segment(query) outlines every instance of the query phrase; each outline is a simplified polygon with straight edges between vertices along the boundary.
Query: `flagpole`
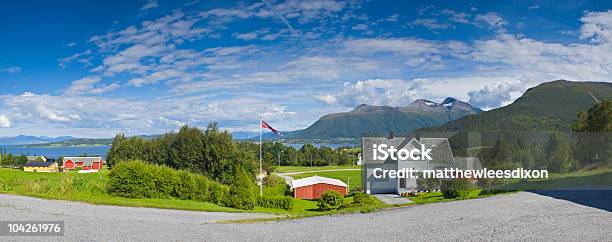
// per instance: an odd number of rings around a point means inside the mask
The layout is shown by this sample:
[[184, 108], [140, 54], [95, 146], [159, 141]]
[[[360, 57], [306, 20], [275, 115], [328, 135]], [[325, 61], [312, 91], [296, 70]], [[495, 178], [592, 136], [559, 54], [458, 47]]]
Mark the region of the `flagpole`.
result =
[[264, 195], [263, 194], [263, 177], [261, 177], [262, 175], [262, 128], [262, 119], [260, 115], [260, 120], [258, 125], [259, 127], [259, 151], [260, 149], [259, 156], [259, 167], [260, 165], [259, 173], [260, 178], [261, 176], [259, 183], [260, 196]]

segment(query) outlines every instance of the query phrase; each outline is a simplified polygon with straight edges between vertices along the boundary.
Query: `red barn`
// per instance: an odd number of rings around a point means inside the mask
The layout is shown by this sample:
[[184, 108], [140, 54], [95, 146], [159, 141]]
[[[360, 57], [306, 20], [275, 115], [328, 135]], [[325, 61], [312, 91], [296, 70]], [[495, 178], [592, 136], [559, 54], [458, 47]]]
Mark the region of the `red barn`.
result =
[[101, 170], [103, 166], [103, 162], [101, 157], [64, 157], [63, 162], [63, 166], [65, 170], [75, 169], [79, 167], [83, 170]]
[[294, 192], [294, 197], [302, 199], [316, 199], [320, 198], [322, 193], [329, 190], [334, 190], [345, 196], [348, 191], [348, 186], [343, 182], [337, 179], [335, 179], [317, 176], [314, 176], [305, 178], [291, 181], [291, 186]]

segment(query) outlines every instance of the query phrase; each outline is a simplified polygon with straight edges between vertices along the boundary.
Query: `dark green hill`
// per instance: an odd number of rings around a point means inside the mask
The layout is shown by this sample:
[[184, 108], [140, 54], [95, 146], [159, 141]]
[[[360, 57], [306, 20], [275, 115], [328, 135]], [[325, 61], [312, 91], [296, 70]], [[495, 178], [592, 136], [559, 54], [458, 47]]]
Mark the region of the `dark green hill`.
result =
[[446, 123], [447, 122], [467, 115], [481, 112], [481, 110], [459, 100], [452, 98], [447, 98], [440, 104], [427, 100], [421, 99], [417, 100], [407, 107], [372, 106], [363, 104], [357, 107], [350, 112], [329, 114], [322, 117], [308, 128], [293, 133], [287, 138], [315, 139], [338, 138], [359, 138], [363, 136], [375, 136], [386, 135], [390, 131], [399, 134], [408, 133], [413, 130], [424, 127], [429, 127]]
[[489, 132], [503, 131], [558, 130], [570, 130], [570, 124], [574, 122], [578, 112], [587, 110], [595, 104], [597, 100], [612, 99], [612, 83], [598, 82], [573, 82], [560, 80], [541, 84], [528, 90], [519, 98], [509, 105], [475, 115], [471, 115], [452, 121], [440, 126], [420, 129], [416, 132], [478, 131]]

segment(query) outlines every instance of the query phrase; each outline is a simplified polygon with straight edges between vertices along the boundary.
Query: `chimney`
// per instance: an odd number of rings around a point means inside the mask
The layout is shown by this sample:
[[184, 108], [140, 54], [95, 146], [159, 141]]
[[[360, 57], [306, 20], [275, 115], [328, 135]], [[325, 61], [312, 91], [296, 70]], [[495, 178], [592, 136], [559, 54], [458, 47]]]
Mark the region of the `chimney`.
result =
[[388, 139], [393, 139], [394, 138], [393, 131], [389, 131]]

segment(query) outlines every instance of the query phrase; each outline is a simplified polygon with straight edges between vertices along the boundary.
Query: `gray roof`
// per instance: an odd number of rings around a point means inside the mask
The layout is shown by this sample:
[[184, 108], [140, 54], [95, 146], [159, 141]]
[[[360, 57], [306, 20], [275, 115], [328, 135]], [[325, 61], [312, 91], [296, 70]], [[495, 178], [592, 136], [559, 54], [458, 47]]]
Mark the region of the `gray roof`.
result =
[[430, 154], [431, 158], [432, 158], [431, 162], [442, 162], [440, 163], [449, 162], [453, 162], [453, 156], [452, 151], [449, 144], [448, 139], [444, 138], [421, 138], [421, 143], [425, 145], [425, 147], [432, 150]]
[[439, 163], [448, 163], [454, 161], [452, 152], [447, 138], [421, 138], [420, 141], [415, 139], [397, 138], [390, 139], [382, 137], [364, 137], [362, 140], [362, 158], [365, 163], [385, 163], [390, 161], [390, 158], [386, 161], [373, 160], [373, 144], [386, 144], [390, 146], [393, 146], [398, 149], [420, 149], [421, 144], [425, 145], [425, 149], [432, 149], [430, 155], [432, 159], [430, 162]]
[[64, 157], [63, 160], [64, 163], [69, 159], [76, 163], [77, 162], [81, 162], [85, 163], [82, 165], [86, 166], [90, 166], [94, 163], [93, 162], [101, 161], [103, 159], [100, 157]]
[[36, 162], [38, 158], [42, 158], [43, 161], [46, 161], [46, 157], [42, 156], [26, 156], [27, 160], [31, 162]]
[[55, 163], [56, 162], [30, 162], [24, 165], [22, 166], [27, 167], [48, 167]]

